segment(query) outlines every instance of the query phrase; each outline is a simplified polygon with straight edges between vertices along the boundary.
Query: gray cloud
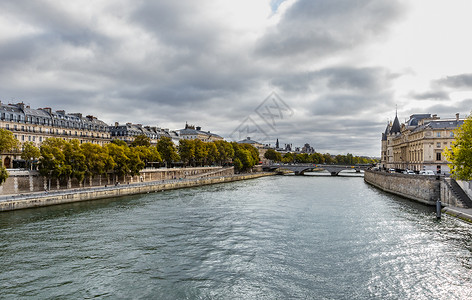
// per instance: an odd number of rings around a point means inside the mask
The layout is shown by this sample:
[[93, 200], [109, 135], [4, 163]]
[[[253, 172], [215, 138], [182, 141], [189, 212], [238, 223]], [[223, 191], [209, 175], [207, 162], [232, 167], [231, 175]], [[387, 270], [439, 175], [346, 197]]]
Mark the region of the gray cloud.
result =
[[257, 49], [258, 55], [277, 57], [310, 56], [311, 60], [318, 60], [341, 51], [348, 51], [358, 47], [371, 40], [381, 37], [388, 29], [389, 24], [394, 21], [402, 14], [403, 8], [399, 1], [381, 1], [365, 0], [357, 1], [341, 0], [337, 1], [323, 0], [316, 1], [300, 0], [291, 7], [278, 25], [267, 33], [259, 42]]
[[465, 88], [469, 89], [472, 88], [472, 74], [459, 74], [461, 75], [448, 76], [444, 78], [437, 80], [436, 83], [442, 86], [453, 88]]
[[428, 91], [426, 92], [420, 93], [416, 93], [414, 92], [410, 93], [410, 97], [414, 99], [421, 100], [450, 100], [449, 93], [445, 91]]
[[[268, 29], [255, 43], [247, 42], [228, 47], [238, 32], [234, 32], [225, 22], [212, 17], [203, 7], [211, 7], [212, 2], [178, 1], [104, 1], [99, 3], [102, 8], [89, 7], [90, 12], [77, 12], [65, 2], [43, 1], [9, 0], [0, 2], [0, 9], [9, 19], [33, 28], [31, 33], [15, 36], [0, 45], [0, 98], [5, 102], [23, 101], [34, 107], [46, 107], [94, 115], [111, 124], [116, 121], [148, 124], [178, 129], [187, 121], [227, 137], [246, 117], [255, 115], [254, 110], [274, 89], [294, 111], [294, 116], [281, 122], [268, 135], [300, 146], [308, 142], [321, 151], [345, 152], [378, 154], [378, 136], [384, 129], [378, 121], [393, 105], [392, 83], [397, 77], [387, 68], [351, 63], [325, 64], [324, 59], [338, 55], [353, 55], [365, 45], [382, 39], [403, 12], [403, 7], [399, 1], [382, 2], [370, 0], [352, 1], [313, 1], [299, 0], [290, 7], [277, 26]], [[273, 0], [267, 3], [275, 13], [282, 1]]]

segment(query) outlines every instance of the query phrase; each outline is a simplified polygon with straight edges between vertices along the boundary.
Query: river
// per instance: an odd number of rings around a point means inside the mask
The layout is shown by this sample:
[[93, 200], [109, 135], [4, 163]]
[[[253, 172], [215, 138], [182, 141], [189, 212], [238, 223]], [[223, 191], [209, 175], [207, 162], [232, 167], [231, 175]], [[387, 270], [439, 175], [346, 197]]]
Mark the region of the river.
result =
[[352, 177], [292, 176], [273, 176], [253, 180], [104, 200], [0, 213], [0, 275], [1, 299], [317, 299], [472, 299], [472, 226], [448, 215], [436, 221], [434, 209], [387, 194], [365, 184], [362, 178]]

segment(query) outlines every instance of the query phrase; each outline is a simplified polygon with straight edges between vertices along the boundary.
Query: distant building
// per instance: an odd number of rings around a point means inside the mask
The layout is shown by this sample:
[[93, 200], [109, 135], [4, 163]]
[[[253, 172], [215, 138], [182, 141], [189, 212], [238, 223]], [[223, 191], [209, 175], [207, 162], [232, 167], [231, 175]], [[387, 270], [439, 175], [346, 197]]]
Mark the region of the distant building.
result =
[[203, 131], [202, 132], [201, 127], [195, 127], [194, 125], [190, 125], [186, 124], [184, 129], [179, 130], [179, 134], [182, 139], [198, 139], [205, 142], [210, 142], [219, 140], [223, 140], [224, 139], [220, 136], [209, 131]]
[[[33, 109], [23, 103], [11, 104], [5, 104], [0, 101], [0, 127], [11, 131], [16, 139], [22, 144], [26, 142], [31, 142], [38, 147], [47, 139], [53, 137], [61, 138], [66, 140], [77, 139], [82, 143], [87, 142], [102, 145], [110, 142], [110, 135], [107, 124], [93, 116], [89, 115], [84, 117], [79, 113], [67, 113], [61, 109], [53, 112], [51, 108], [45, 108]], [[2, 153], [2, 159], [3, 165], [7, 168], [13, 168], [15, 161], [20, 161], [20, 152], [11, 152], [9, 153]]]
[[454, 140], [454, 134], [453, 130], [462, 125], [465, 119], [459, 119], [459, 114], [456, 114], [456, 118], [441, 120], [437, 115], [423, 114], [413, 114], [406, 123], [400, 124], [396, 115], [394, 121], [395, 122], [387, 124], [386, 131], [382, 134], [381, 149], [381, 167], [388, 169], [390, 168], [399, 169], [408, 169], [417, 171], [428, 170], [443, 174], [447, 174], [451, 171], [448, 166], [449, 162], [445, 158], [443, 152], [445, 149], [451, 146]]
[[310, 146], [311, 145], [307, 143], [302, 147], [301, 151], [302, 153], [306, 153], [310, 154], [315, 153], [315, 149], [314, 148]]
[[148, 126], [144, 126], [141, 124], [131, 124], [133, 123], [119, 124], [117, 121], [114, 126], [110, 126], [108, 127], [112, 139], [116, 139], [124, 141], [128, 143], [132, 143], [136, 137], [136, 136], [143, 135], [147, 136], [150, 140], [152, 145], [156, 145], [158, 140], [162, 137], [168, 137], [173, 139], [177, 139], [178, 135], [175, 131], [171, 131], [168, 129], [163, 129], [158, 127]]

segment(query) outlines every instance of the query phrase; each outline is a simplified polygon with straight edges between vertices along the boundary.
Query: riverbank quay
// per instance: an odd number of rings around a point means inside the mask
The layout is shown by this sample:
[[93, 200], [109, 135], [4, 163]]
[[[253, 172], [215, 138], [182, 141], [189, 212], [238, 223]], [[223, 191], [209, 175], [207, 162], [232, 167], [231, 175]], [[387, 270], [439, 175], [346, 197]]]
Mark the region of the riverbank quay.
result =
[[462, 208], [449, 206], [443, 208], [442, 211], [443, 212], [449, 215], [460, 219], [467, 222], [472, 223], [472, 208]]
[[256, 173], [236, 174], [231, 175], [199, 178], [175, 179], [150, 182], [123, 184], [119, 185], [74, 189], [64, 190], [49, 192], [39, 192], [15, 195], [5, 196], [0, 197], [0, 212], [31, 208], [55, 205], [76, 202], [89, 201], [124, 196], [147, 193], [151, 193], [176, 189], [196, 187], [258, 178], [266, 176], [271, 176], [275, 174], [268, 172], [260, 172]]
[[21, 169], [12, 169], [8, 170], [9, 176], [5, 182], [0, 187], [0, 196], [14, 195], [37, 192], [42, 192], [46, 190], [53, 191], [99, 187], [107, 185], [111, 186], [117, 183], [133, 183], [150, 182], [175, 179], [180, 178], [196, 178], [207, 177], [228, 176], [234, 174], [234, 167], [214, 167], [209, 166], [205, 167], [164, 168], [146, 168], [140, 171], [138, 176], [115, 176], [110, 173], [85, 179], [83, 182], [78, 182], [77, 179], [70, 178], [67, 180], [54, 179], [47, 176], [41, 176], [38, 171], [34, 171]]
[[390, 173], [379, 171], [370, 171], [365, 171], [364, 181], [369, 184], [386, 192], [428, 205], [435, 206], [439, 199], [443, 208], [443, 212], [472, 223], [472, 201], [467, 194], [469, 190], [465, 191], [454, 179], [435, 176], [416, 175], [406, 174]]

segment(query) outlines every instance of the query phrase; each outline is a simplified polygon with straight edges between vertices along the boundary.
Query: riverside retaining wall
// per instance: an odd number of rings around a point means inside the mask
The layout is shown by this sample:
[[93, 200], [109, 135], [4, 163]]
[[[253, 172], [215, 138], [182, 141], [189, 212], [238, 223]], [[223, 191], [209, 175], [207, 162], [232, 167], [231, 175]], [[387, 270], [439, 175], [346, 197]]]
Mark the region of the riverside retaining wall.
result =
[[194, 187], [229, 182], [257, 178], [274, 174], [268, 173], [256, 173], [250, 174], [226, 176], [211, 178], [191, 179], [173, 180], [169, 182], [157, 182], [139, 183], [124, 185], [86, 189], [78, 191], [64, 191], [53, 193], [39, 193], [27, 195], [22, 199], [6, 200], [0, 202], [0, 212], [37, 207], [55, 205], [75, 202], [86, 201], [138, 194], [145, 193], [151, 193], [167, 190]]
[[20, 170], [9, 170], [9, 177], [0, 187], [0, 195], [8, 195], [25, 193], [40, 192], [47, 190], [53, 191], [77, 188], [91, 187], [95, 187], [107, 185], [114, 185], [116, 181], [122, 184], [142, 182], [147, 182], [183, 178], [191, 178], [200, 177], [204, 174], [212, 174], [211, 177], [222, 176], [228, 176], [234, 174], [234, 167], [225, 168], [221, 167], [197, 167], [193, 168], [165, 168], [145, 169], [141, 171], [139, 175], [135, 176], [126, 176], [116, 177], [112, 174], [108, 174], [85, 179], [83, 184], [74, 179], [67, 180], [65, 183], [58, 180], [50, 180], [46, 177], [40, 176], [38, 171]]
[[451, 178], [443, 178], [439, 179], [435, 176], [414, 175], [382, 172], [368, 170], [370, 171], [365, 171], [364, 180], [368, 183], [387, 192], [394, 194], [413, 200], [430, 205], [436, 205], [436, 201], [439, 199], [443, 206], [450, 206], [462, 208], [468, 208], [468, 206], [460, 200], [457, 194], [452, 187], [450, 182]]
[[437, 180], [436, 176], [426, 176], [402, 174], [380, 172], [378, 171], [368, 171], [370, 170], [364, 172], [364, 181], [384, 191], [423, 203], [430, 205], [435, 205], [440, 196], [440, 180]]

